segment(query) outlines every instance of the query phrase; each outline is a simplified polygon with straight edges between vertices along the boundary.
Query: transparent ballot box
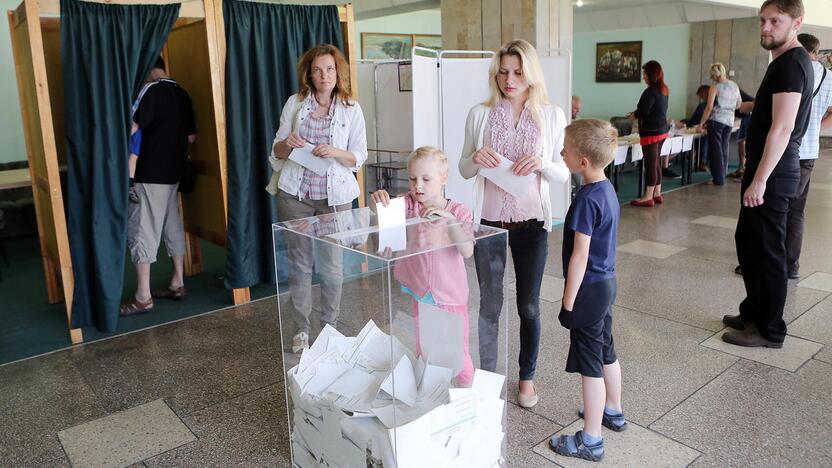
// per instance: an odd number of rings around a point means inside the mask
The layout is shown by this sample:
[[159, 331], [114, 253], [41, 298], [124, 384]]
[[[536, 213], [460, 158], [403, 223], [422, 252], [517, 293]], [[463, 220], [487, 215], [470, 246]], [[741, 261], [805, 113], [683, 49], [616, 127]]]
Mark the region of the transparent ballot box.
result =
[[414, 467], [506, 467], [506, 390], [508, 323], [504, 297], [504, 274], [495, 266], [506, 261], [508, 231], [446, 218], [409, 218], [404, 225], [379, 230], [376, 216], [367, 207], [281, 223], [273, 225], [282, 354], [293, 465], [299, 467], [403, 468]]

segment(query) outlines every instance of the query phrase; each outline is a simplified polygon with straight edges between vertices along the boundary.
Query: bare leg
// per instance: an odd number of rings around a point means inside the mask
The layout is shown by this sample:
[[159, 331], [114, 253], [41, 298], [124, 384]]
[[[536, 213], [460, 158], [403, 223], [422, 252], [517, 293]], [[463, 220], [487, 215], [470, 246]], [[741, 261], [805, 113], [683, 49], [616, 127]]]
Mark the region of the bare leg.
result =
[[661, 195], [661, 184], [659, 184], [655, 186], [653, 190], [653, 196], [656, 197], [660, 195]]
[[531, 395], [535, 394], [534, 380], [519, 380], [519, 391], [524, 394]]
[[184, 277], [184, 256], [172, 256], [171, 258], [173, 267], [173, 272], [169, 288], [172, 289], [177, 289], [181, 288], [184, 284], [183, 275]]
[[612, 364], [605, 365], [603, 369], [604, 383], [606, 391], [606, 406], [611, 409], [620, 412], [622, 411], [621, 396], [622, 381], [620, 363], [617, 361]]
[[150, 284], [150, 263], [140, 263], [135, 265], [137, 276], [137, 289], [135, 295], [135, 299], [140, 302], [145, 303], [151, 299]]
[[584, 411], [585, 411], [583, 432], [596, 437], [601, 437], [601, 428], [605, 402], [606, 398], [605, 379], [581, 376], [582, 384]]

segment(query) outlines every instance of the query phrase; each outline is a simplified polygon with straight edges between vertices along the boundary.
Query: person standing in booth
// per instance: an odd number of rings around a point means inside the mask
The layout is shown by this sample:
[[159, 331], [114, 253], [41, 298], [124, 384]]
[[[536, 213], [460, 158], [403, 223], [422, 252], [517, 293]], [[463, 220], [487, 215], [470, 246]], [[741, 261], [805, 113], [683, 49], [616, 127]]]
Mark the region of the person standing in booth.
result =
[[[496, 52], [489, 71], [490, 98], [469, 111], [466, 122], [464, 146], [459, 164], [460, 174], [467, 179], [475, 178], [473, 221], [483, 224], [507, 229], [516, 277], [517, 305], [520, 321], [519, 392], [517, 400], [522, 407], [532, 407], [539, 401], [534, 382], [540, 335], [539, 295], [547, 254], [547, 238], [551, 228], [552, 210], [548, 184], [566, 182], [570, 174], [560, 154], [567, 120], [563, 110], [549, 103], [544, 76], [535, 48], [525, 40], [512, 40]], [[478, 325], [481, 367], [492, 372], [496, 368], [498, 352], [499, 320], [503, 303], [503, 282], [506, 262], [505, 249], [489, 249], [487, 243], [477, 242], [474, 255], [481, 299]], [[479, 169], [496, 167], [504, 159], [510, 160], [515, 176], [534, 175], [534, 181], [522, 195], [516, 196], [505, 191], [481, 175]]]
[[[151, 72], [151, 78], [156, 84], [147, 88], [133, 116], [132, 132], [142, 131], [141, 156], [136, 162], [132, 199], [128, 207], [127, 241], [131, 259], [137, 271], [137, 287], [134, 297], [121, 305], [120, 316], [128, 316], [148, 312], [154, 307], [153, 298], [183, 300], [187, 293], [184, 284], [184, 257], [186, 250], [184, 230], [179, 210], [178, 195], [178, 185], [184, 174], [189, 144], [195, 141], [196, 133], [193, 109], [188, 93], [166, 74], [164, 59], [158, 58]], [[163, 237], [173, 264], [173, 272], [169, 285], [150, 292], [150, 265], [155, 262], [159, 244]]]
[[[741, 205], [735, 236], [737, 255], [747, 297], [739, 304], [739, 315], [725, 315], [722, 322], [731, 329], [722, 335], [722, 340], [736, 346], [782, 348], [788, 330], [783, 315], [787, 292], [787, 218], [790, 205], [798, 189], [800, 178], [799, 153], [802, 139], [809, 125], [814, 88], [814, 72], [809, 54], [797, 40], [797, 32], [802, 24], [804, 9], [801, 0], [765, 0], [759, 11], [761, 46], [772, 53], [772, 59], [756, 94], [747, 143], [746, 165], [741, 187]], [[744, 112], [752, 107], [743, 103]]]
[[651, 207], [658, 203], [663, 203], [663, 197], [661, 193], [662, 170], [660, 159], [660, 151], [663, 143], [668, 135], [667, 110], [668, 106], [669, 90], [664, 81], [664, 75], [661, 65], [656, 61], [652, 60], [643, 65], [643, 79], [648, 86], [643, 92], [637, 105], [637, 109], [626, 116], [632, 120], [638, 119], [640, 141], [643, 151], [645, 170], [645, 179], [646, 189], [643, 198], [632, 200], [630, 205], [644, 207]]
[[[349, 210], [360, 191], [355, 175], [367, 158], [366, 127], [361, 107], [354, 98], [350, 86], [348, 65], [342, 53], [332, 44], [317, 45], [305, 52], [298, 63], [299, 91], [288, 99], [283, 108], [270, 159], [274, 173], [266, 190], [277, 197], [277, 207], [281, 222]], [[312, 305], [311, 293], [314, 258], [311, 240], [297, 236], [287, 236], [290, 294], [294, 308], [297, 331], [293, 338], [292, 351], [298, 353], [309, 346], [310, 317]], [[321, 275], [322, 321], [335, 327], [339, 315], [343, 272], [341, 250], [323, 247], [319, 249], [318, 271]], [[314, 156], [332, 161], [325, 175], [320, 175], [288, 158], [294, 150], [302, 148], [307, 144], [311, 145]]]

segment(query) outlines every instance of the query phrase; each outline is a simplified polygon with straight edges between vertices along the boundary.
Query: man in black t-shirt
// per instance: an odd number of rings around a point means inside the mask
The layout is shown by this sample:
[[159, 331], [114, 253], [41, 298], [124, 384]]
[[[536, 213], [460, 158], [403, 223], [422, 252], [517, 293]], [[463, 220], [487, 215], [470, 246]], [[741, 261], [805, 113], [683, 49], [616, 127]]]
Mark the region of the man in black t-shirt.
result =
[[[725, 315], [722, 321], [732, 329], [723, 335], [723, 341], [739, 346], [781, 348], [786, 335], [786, 327], [783, 316], [787, 287], [786, 254], [785, 246], [787, 215], [790, 202], [795, 194], [799, 178], [799, 146], [808, 124], [814, 83], [814, 74], [809, 55], [797, 40], [797, 32], [802, 23], [804, 9], [801, 0], [766, 0], [759, 11], [761, 46], [772, 53], [772, 60], [756, 94], [746, 146], [746, 166], [741, 189], [742, 203], [735, 236], [737, 253], [746, 291], [746, 297], [739, 306], [739, 315]], [[745, 102], [741, 109], [746, 113], [753, 105]]]
[[[165, 74], [165, 63], [160, 57], [151, 72], [151, 79], [154, 84], [147, 88], [133, 116], [133, 133], [140, 128], [142, 132], [141, 151], [137, 162], [132, 196], [128, 212], [128, 248], [137, 272], [137, 289], [133, 298], [122, 304], [120, 311], [122, 317], [147, 312], [153, 308], [153, 297], [181, 300], [187, 295], [183, 282], [185, 245], [184, 231], [179, 211], [177, 191], [178, 184], [184, 173], [188, 152], [188, 145], [195, 140], [195, 121], [190, 98], [187, 92]], [[150, 293], [150, 265], [156, 261], [156, 255], [162, 236], [173, 265], [173, 274], [169, 285]]]

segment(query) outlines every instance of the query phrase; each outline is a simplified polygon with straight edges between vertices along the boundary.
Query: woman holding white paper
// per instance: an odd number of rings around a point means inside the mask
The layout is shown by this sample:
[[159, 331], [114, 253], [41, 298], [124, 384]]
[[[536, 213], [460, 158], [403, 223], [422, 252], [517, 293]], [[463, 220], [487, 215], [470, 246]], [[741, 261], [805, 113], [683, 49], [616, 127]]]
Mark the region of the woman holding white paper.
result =
[[[570, 175], [560, 155], [567, 121], [563, 110], [549, 103], [544, 77], [534, 46], [523, 40], [513, 40], [497, 51], [490, 69], [491, 99], [470, 109], [466, 122], [465, 141], [459, 167], [461, 175], [466, 178], [476, 177], [473, 216], [475, 222], [507, 229], [516, 278], [518, 311], [520, 318], [519, 392], [517, 402], [524, 407], [533, 407], [538, 400], [533, 381], [535, 372], [540, 336], [539, 301], [540, 288], [547, 255], [547, 240], [551, 227], [552, 211], [548, 184], [565, 182]], [[500, 316], [503, 302], [503, 279], [506, 261], [504, 248], [489, 248], [489, 243], [481, 241], [475, 245], [475, 261], [480, 291], [479, 336], [481, 367], [492, 372], [496, 367]], [[506, 165], [506, 159], [510, 162], [513, 177], [530, 177], [526, 190], [508, 192], [500, 186], [508, 187], [497, 171], [480, 171]]]
[[[350, 89], [348, 65], [341, 52], [334, 46], [326, 44], [313, 47], [302, 56], [298, 64], [299, 92], [288, 99], [283, 108], [270, 159], [274, 173], [266, 190], [278, 197], [277, 205], [279, 218], [284, 221], [342, 211], [351, 209], [353, 200], [360, 194], [355, 174], [367, 158], [366, 128], [361, 107], [354, 99]], [[314, 258], [310, 240], [301, 236], [287, 236], [288, 259], [290, 263], [289, 283], [298, 328], [293, 340], [293, 353], [308, 347], [311, 306], [311, 277]], [[319, 249], [319, 262], [317, 270], [321, 273], [322, 321], [334, 326], [339, 314], [342, 276], [342, 261], [340, 251], [324, 248]], [[294, 150], [305, 151], [311, 147], [312, 156], [333, 161], [326, 168], [325, 174], [320, 174], [320, 164], [310, 164], [306, 167], [289, 158]], [[296, 158], [300, 163], [304, 162], [305, 158]]]

